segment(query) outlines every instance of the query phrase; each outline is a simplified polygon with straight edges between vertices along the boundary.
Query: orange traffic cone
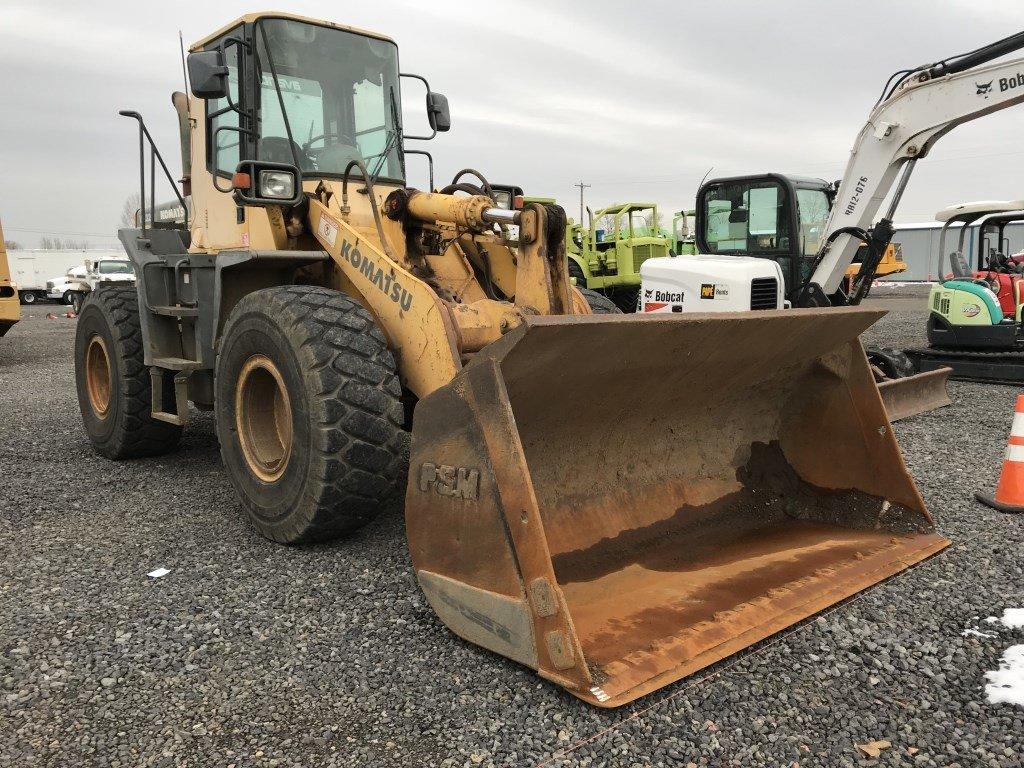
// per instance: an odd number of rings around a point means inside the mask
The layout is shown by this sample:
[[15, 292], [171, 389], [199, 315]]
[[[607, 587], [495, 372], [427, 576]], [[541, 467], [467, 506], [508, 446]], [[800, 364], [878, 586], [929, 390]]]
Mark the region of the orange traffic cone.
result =
[[1024, 393], [1017, 398], [1014, 416], [999, 482], [994, 496], [977, 492], [976, 498], [988, 506], [1005, 513], [1024, 513]]

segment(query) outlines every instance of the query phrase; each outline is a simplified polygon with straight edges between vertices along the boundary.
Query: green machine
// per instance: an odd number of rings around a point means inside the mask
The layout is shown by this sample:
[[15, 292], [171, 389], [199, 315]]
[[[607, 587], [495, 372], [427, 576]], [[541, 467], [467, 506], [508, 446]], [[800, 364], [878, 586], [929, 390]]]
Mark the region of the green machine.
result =
[[569, 260], [569, 272], [578, 285], [606, 294], [622, 311], [635, 311], [640, 284], [640, 266], [649, 258], [669, 256], [672, 238], [660, 229], [657, 204], [632, 202], [617, 204], [589, 214], [589, 227], [585, 229], [571, 220], [567, 226], [566, 247]]
[[[649, 258], [667, 256], [671, 253], [695, 253], [693, 242], [686, 221], [686, 212], [682, 212], [673, 219], [673, 231], [669, 232], [660, 227], [657, 205], [653, 203], [633, 202], [618, 204], [593, 212], [588, 208], [589, 227], [570, 218], [567, 220], [565, 238], [569, 275], [575, 279], [576, 285], [604, 295], [624, 312], [635, 312], [640, 283], [640, 266]], [[521, 208], [524, 203], [556, 203], [554, 198], [526, 196], [520, 186], [495, 184], [490, 186], [498, 207], [510, 209]], [[673, 244], [677, 239], [684, 250], [674, 252]]]
[[671, 239], [672, 252], [676, 255], [692, 255], [697, 254], [695, 233], [690, 226], [690, 221], [696, 218], [696, 210], [683, 210], [673, 215], [671, 231], [668, 235]]

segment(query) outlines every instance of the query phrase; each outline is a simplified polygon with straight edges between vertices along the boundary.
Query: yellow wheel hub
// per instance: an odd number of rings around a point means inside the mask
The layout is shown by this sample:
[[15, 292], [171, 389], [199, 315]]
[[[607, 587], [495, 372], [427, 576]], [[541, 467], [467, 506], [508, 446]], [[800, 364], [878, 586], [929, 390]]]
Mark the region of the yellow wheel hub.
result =
[[86, 386], [91, 407], [97, 417], [101, 419], [106, 418], [110, 404], [112, 386], [109, 356], [105, 342], [101, 336], [95, 334], [89, 341], [85, 356], [85, 370]]
[[264, 355], [254, 355], [247, 360], [240, 371], [235, 388], [235, 411], [236, 427], [242, 451], [251, 472], [264, 482], [275, 482], [285, 473], [291, 453], [293, 441], [292, 415], [289, 397], [281, 374], [274, 362]]

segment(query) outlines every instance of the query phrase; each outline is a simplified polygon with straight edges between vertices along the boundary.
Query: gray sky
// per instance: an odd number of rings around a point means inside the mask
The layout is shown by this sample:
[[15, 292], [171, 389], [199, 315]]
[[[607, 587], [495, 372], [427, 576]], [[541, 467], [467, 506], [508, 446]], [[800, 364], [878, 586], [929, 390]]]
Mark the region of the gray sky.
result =
[[[398, 41], [403, 70], [423, 74], [450, 100], [454, 128], [431, 143], [440, 182], [464, 166], [476, 167], [495, 182], [517, 183], [533, 194], [557, 197], [572, 215], [578, 215], [577, 181], [588, 182], [587, 201], [593, 208], [625, 200], [655, 201], [667, 212], [691, 206], [700, 177], [713, 165], [713, 175], [780, 170], [839, 179], [854, 139], [890, 72], [957, 54], [1024, 29], [1024, 4], [1017, 0], [813, 0], [634, 3], [518, 0], [504, 4], [429, 0], [375, 0], [371, 2], [290, 2], [278, 8], [387, 33]], [[116, 113], [125, 107], [142, 111], [175, 173], [180, 168], [170, 92], [183, 87], [177, 33], [180, 27], [188, 44], [256, 6], [235, 0], [138, 3], [3, 0], [0, 6], [0, 179], [0, 217], [7, 237], [34, 248], [42, 232], [113, 244], [123, 201], [137, 186], [136, 126]], [[1024, 198], [1024, 109], [1018, 107], [956, 129], [918, 167], [898, 216], [901, 221], [930, 220], [939, 208], [962, 200]], [[405, 109], [407, 130], [421, 119], [422, 99], [407, 86]], [[425, 174], [412, 158], [409, 183], [425, 188]]]

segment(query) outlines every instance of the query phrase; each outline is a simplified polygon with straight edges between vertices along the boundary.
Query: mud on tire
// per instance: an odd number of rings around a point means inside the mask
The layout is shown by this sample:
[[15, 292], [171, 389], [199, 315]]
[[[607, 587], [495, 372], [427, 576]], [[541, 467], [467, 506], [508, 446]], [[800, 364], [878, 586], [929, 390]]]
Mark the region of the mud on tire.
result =
[[[132, 285], [103, 287], [90, 293], [82, 305], [77, 326], [75, 344], [75, 377], [79, 403], [85, 430], [98, 453], [110, 459], [124, 459], [158, 455], [174, 449], [180, 440], [182, 427], [153, 419], [151, 415], [151, 371], [145, 364], [136, 288]], [[102, 375], [106, 363], [107, 379]]]
[[[253, 525], [264, 537], [286, 544], [330, 539], [351, 531], [373, 520], [395, 488], [408, 454], [408, 434], [402, 429], [403, 409], [395, 361], [371, 315], [358, 303], [339, 292], [312, 286], [283, 286], [252, 292], [237, 304], [226, 323], [219, 350], [215, 380], [217, 429], [225, 468]], [[262, 396], [260, 386], [273, 395]]]

